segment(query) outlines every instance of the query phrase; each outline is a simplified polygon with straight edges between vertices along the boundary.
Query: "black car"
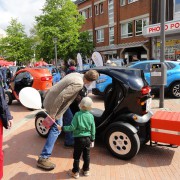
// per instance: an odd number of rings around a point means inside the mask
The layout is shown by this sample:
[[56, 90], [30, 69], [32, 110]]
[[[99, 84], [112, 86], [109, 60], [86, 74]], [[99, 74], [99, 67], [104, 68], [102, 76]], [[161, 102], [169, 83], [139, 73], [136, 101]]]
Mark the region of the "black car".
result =
[[[104, 99], [105, 110], [103, 111], [99, 109], [92, 109], [92, 114], [94, 115], [96, 126], [96, 135], [103, 137], [105, 143], [110, 152], [117, 157], [124, 160], [129, 159], [135, 156], [138, 152], [141, 144], [144, 144], [150, 140], [150, 119], [152, 115], [150, 111], [150, 107], [151, 99], [150, 92], [151, 90], [146, 81], [144, 77], [143, 71], [138, 69], [126, 68], [110, 67], [104, 66], [106, 67], [93, 68], [101, 74], [106, 74], [112, 78], [112, 84]], [[35, 124], [37, 132], [42, 136], [47, 136], [48, 130], [43, 127], [42, 123], [45, 116], [43, 112], [40, 112], [36, 114]]]

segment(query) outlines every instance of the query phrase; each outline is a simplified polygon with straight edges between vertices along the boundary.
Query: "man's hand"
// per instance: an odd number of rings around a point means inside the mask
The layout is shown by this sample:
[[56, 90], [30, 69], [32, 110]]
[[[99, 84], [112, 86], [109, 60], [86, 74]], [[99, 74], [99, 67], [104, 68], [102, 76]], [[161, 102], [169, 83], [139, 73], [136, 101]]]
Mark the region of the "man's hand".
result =
[[58, 130], [61, 131], [62, 131], [62, 127], [59, 125], [57, 125]]
[[10, 129], [11, 128], [13, 124], [13, 120], [9, 120], [8, 123], [8, 128]]

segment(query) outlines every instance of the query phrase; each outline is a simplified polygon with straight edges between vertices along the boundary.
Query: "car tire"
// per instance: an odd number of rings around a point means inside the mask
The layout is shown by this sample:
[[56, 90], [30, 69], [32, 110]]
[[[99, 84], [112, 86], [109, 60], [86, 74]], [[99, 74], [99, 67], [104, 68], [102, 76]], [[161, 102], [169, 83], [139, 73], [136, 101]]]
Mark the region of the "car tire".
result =
[[47, 137], [49, 133], [49, 129], [48, 129], [45, 127], [44, 127], [42, 123], [45, 118], [46, 118], [46, 114], [40, 114], [36, 116], [35, 121], [35, 127], [38, 134], [42, 137], [47, 138]]
[[170, 95], [174, 98], [180, 98], [180, 82], [177, 82], [173, 84], [170, 89]]
[[5, 91], [5, 98], [8, 105], [11, 105], [12, 104], [13, 96], [12, 98], [12, 93], [8, 91]]
[[112, 154], [113, 155], [119, 158], [119, 159], [126, 160], [133, 158], [138, 152], [140, 148], [140, 141], [138, 135], [128, 128], [124, 126], [115, 126], [117, 127], [112, 127], [106, 134], [106, 145], [108, 149]]

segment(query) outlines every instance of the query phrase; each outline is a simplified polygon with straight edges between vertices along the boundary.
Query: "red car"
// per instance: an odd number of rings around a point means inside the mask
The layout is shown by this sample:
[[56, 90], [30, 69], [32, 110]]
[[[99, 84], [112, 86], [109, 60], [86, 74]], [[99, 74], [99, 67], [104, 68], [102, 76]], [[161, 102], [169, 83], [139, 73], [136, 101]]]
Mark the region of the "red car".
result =
[[49, 71], [48, 69], [30, 68], [24, 68], [26, 69], [22, 69], [17, 72], [16, 73], [13, 77], [10, 82], [10, 90], [8, 90], [5, 92], [8, 105], [12, 104], [12, 101], [16, 99], [17, 100], [19, 100], [19, 91], [25, 87], [32, 87], [36, 89], [40, 92], [41, 96], [50, 88], [52, 87], [52, 76]]

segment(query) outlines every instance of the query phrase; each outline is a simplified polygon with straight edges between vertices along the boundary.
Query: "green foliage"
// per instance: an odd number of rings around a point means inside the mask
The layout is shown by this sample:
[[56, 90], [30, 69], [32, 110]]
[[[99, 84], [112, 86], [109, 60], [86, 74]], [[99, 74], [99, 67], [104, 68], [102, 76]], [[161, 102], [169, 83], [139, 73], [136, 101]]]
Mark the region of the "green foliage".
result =
[[74, 50], [78, 48], [77, 47], [79, 40], [79, 31], [84, 20], [82, 16], [78, 13], [76, 6], [71, 0], [46, 0], [45, 6], [44, 6], [43, 10], [43, 14], [37, 17], [36, 16], [37, 26], [37, 32], [42, 41], [41, 44], [41, 53], [42, 57], [47, 56], [44, 58], [53, 59], [54, 59], [54, 47], [53, 38], [55, 37], [58, 39], [57, 44], [57, 48], [58, 58], [67, 59], [68, 59], [71, 54], [73, 54]]
[[8, 60], [15, 61], [15, 60], [19, 63], [24, 63], [31, 59], [32, 53], [28, 50], [31, 49], [31, 41], [27, 36], [25, 33], [24, 28], [24, 26], [15, 19], [11, 19], [10, 24], [7, 28], [6, 33], [7, 31], [7, 37], [1, 39], [0, 43], [1, 45], [1, 54]]

